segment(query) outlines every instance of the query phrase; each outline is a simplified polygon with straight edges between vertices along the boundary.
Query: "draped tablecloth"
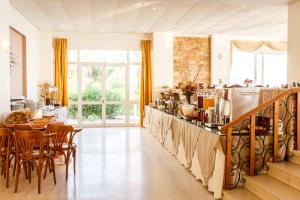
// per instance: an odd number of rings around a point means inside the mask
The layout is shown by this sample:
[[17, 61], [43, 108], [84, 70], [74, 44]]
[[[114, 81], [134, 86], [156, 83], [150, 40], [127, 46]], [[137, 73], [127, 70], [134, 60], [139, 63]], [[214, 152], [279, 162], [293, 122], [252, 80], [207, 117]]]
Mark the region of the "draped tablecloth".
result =
[[185, 121], [177, 118], [177, 117], [165, 113], [156, 109], [146, 106], [145, 111], [145, 115], [144, 126], [148, 133], [152, 134], [169, 152], [195, 176], [195, 178], [201, 180], [203, 185], [209, 188], [207, 189], [214, 193], [214, 197], [218, 199], [222, 197], [223, 184], [224, 180], [225, 156], [221, 142], [222, 136], [221, 136]]

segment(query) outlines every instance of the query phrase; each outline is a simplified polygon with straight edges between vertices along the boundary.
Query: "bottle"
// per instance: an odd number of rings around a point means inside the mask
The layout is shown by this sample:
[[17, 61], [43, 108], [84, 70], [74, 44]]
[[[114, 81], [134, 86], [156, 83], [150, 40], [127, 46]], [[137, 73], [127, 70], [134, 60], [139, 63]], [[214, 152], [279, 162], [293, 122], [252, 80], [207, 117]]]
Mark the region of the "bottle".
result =
[[198, 102], [198, 108], [201, 109], [203, 108], [203, 95], [199, 95], [197, 98]]
[[216, 110], [216, 119], [215, 120], [217, 124], [220, 124], [220, 119], [221, 121], [220, 116], [220, 112], [221, 114], [220, 110], [221, 104], [220, 106], [222, 97], [221, 96], [217, 96], [216, 99], [215, 112]]
[[230, 122], [231, 114], [231, 103], [228, 98], [228, 89], [225, 89], [224, 92], [224, 112], [223, 110], [224, 114], [224, 123], [228, 123]]

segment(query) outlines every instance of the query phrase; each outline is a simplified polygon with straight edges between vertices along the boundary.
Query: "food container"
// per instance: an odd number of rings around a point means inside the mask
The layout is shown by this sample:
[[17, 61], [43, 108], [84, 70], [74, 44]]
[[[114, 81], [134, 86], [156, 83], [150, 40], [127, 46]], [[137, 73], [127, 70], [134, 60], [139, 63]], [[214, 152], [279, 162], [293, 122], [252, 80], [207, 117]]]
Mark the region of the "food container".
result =
[[207, 119], [207, 123], [216, 123], [216, 115], [215, 108], [213, 107], [209, 107], [207, 111], [206, 109], [206, 113], [208, 118]]
[[14, 111], [23, 110], [24, 108], [24, 103], [14, 103], [12, 104], [11, 105], [11, 110]]
[[192, 115], [192, 114], [194, 110], [194, 106], [192, 105], [184, 104], [186, 105], [182, 105], [182, 107], [183, 115], [187, 116], [188, 115]]

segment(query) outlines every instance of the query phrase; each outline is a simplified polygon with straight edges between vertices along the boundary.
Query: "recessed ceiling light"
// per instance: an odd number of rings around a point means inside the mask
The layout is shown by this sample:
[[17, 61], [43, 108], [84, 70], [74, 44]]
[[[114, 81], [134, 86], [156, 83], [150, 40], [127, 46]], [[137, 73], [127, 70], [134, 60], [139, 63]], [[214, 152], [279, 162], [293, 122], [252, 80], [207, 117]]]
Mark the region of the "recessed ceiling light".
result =
[[139, 28], [142, 30], [145, 28], [142, 26]]
[[158, 9], [156, 7], [152, 7], [152, 10], [155, 11]]

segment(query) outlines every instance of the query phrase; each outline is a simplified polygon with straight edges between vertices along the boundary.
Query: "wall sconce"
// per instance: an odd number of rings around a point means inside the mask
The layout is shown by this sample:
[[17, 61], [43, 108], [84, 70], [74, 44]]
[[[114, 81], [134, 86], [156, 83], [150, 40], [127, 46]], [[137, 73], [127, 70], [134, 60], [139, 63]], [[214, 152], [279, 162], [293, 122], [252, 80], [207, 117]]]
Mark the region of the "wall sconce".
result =
[[1, 54], [5, 54], [9, 52], [9, 48], [10, 44], [8, 40], [7, 39], [3, 39], [3, 37], [0, 37], [0, 52]]

